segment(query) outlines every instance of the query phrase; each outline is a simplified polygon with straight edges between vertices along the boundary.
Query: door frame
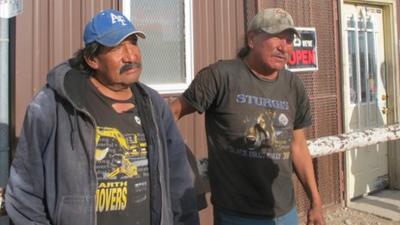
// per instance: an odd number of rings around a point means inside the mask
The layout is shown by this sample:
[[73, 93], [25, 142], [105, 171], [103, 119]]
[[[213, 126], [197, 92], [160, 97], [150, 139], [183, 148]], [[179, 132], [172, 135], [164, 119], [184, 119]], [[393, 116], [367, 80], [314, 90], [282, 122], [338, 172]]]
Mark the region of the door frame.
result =
[[[343, 128], [345, 128], [347, 119], [345, 119], [345, 107], [344, 105], [346, 96], [343, 93], [344, 81], [343, 74], [345, 74], [344, 67], [344, 58], [347, 53], [344, 49], [344, 41], [342, 38], [343, 26], [342, 15], [345, 2], [346, 3], [360, 5], [364, 5], [377, 6], [383, 8], [384, 51], [385, 50], [384, 56], [386, 61], [387, 87], [387, 95], [389, 96], [388, 103], [387, 123], [390, 124], [398, 123], [400, 120], [400, 108], [399, 110], [400, 102], [400, 88], [399, 68], [398, 64], [399, 60], [399, 53], [398, 48], [400, 43], [397, 43], [398, 38], [397, 27], [397, 11], [396, 13], [397, 6], [396, 0], [338, 0], [339, 6], [339, 37], [340, 55], [341, 63], [340, 61], [341, 78], [342, 114]], [[388, 146], [388, 151], [395, 151], [396, 145], [390, 144]], [[347, 192], [343, 194], [347, 205], [350, 201], [347, 196]], [[346, 186], [347, 174], [345, 174], [344, 184]], [[346, 158], [343, 165], [346, 166]], [[346, 168], [344, 168], [344, 174], [346, 172]], [[346, 191], [347, 187], [342, 190]]]

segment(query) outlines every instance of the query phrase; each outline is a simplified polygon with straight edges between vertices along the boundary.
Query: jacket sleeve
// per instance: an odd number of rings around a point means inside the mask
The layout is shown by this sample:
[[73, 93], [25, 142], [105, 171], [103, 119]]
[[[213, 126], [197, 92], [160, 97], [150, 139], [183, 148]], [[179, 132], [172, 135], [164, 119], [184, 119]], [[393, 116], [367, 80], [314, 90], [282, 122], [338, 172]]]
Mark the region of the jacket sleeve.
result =
[[5, 197], [6, 209], [8, 215], [15, 225], [47, 225], [51, 224], [46, 213], [44, 182], [44, 167], [42, 159], [42, 155], [48, 142], [52, 127], [52, 117], [48, 106], [53, 105], [50, 96], [42, 90], [35, 98], [35, 100], [28, 106], [25, 117], [22, 130], [17, 147], [15, 155], [10, 170], [10, 175]]
[[196, 201], [196, 194], [194, 186], [194, 176], [189, 164], [187, 157], [186, 148], [171, 112], [165, 102], [163, 102], [163, 121], [165, 126], [166, 132], [169, 162], [170, 188], [172, 204], [172, 209], [174, 216], [174, 225], [199, 225], [199, 218]]

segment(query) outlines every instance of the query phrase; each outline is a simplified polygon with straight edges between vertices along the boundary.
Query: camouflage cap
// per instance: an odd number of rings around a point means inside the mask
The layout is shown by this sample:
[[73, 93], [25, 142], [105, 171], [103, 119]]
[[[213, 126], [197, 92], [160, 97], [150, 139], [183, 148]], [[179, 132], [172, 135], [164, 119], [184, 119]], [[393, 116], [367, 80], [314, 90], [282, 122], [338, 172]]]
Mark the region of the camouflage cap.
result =
[[290, 30], [299, 37], [299, 32], [295, 29], [293, 20], [290, 14], [284, 10], [280, 8], [267, 8], [257, 13], [252, 20], [249, 25], [248, 31], [263, 31], [269, 34], [277, 34], [281, 32], [286, 30]]

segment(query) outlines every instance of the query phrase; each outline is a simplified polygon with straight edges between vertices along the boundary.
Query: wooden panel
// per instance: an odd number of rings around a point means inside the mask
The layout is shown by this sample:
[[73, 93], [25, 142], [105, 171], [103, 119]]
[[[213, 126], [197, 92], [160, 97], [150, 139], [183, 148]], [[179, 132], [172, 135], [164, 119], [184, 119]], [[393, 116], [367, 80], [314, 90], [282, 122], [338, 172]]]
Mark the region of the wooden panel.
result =
[[[16, 132], [18, 135], [24, 115], [26, 106], [31, 100], [34, 93], [34, 75], [39, 73], [37, 69], [38, 62], [36, 61], [40, 58], [47, 58], [47, 56], [42, 56], [43, 52], [48, 52], [43, 47], [37, 52], [35, 48], [38, 38], [38, 32], [34, 32], [38, 29], [37, 15], [38, 1], [24, 1], [24, 12], [17, 16], [16, 25], [16, 75], [15, 79], [16, 85], [16, 94], [15, 92], [16, 100]], [[40, 1], [44, 3], [48, 1]], [[43, 12], [47, 12], [44, 8]]]
[[55, 1], [51, 0], [34, 0], [30, 1], [24, 1], [24, 12], [16, 17], [16, 94], [16, 104], [15, 108], [16, 114], [16, 135], [19, 135], [27, 104], [31, 101], [34, 95], [45, 83], [48, 70], [57, 64], [71, 57], [73, 53], [83, 46], [82, 35], [84, 27], [88, 20], [96, 13], [102, 9], [109, 8], [119, 8], [121, 3], [117, 0], [59, 0]]
[[[202, 68], [210, 64], [215, 62], [219, 59], [225, 59], [234, 58], [239, 48], [243, 45], [244, 33], [244, 4], [243, 0], [224, 0], [220, 1], [212, 0], [193, 0], [194, 36], [194, 69], [196, 73]], [[186, 117], [179, 122], [179, 126], [186, 142], [194, 153], [197, 158], [202, 158], [207, 156], [207, 150], [203, 115], [195, 114]]]
[[243, 44], [244, 30], [244, 24], [243, 20], [244, 18], [243, 5], [242, 1], [236, 0], [237, 1], [227, 0], [223, 0], [219, 1], [215, 1], [215, 21], [216, 21], [214, 29], [215, 29], [216, 41], [216, 58], [234, 58], [238, 50]]

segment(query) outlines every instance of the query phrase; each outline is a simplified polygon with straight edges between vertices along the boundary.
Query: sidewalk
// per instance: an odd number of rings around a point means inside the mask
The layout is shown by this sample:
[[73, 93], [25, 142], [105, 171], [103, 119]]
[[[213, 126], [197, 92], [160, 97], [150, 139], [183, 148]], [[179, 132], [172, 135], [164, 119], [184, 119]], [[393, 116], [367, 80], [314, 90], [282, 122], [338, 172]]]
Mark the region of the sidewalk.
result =
[[326, 225], [399, 225], [400, 223], [377, 216], [369, 213], [350, 208], [338, 208], [336, 209], [331, 209], [325, 212]]
[[383, 191], [354, 200], [349, 203], [347, 208], [338, 208], [325, 211], [325, 216], [327, 225], [400, 225], [400, 191], [390, 190], [383, 190]]
[[398, 222], [400, 224], [400, 190], [383, 190], [374, 194], [368, 195], [351, 202], [347, 207], [352, 208], [369, 213]]

